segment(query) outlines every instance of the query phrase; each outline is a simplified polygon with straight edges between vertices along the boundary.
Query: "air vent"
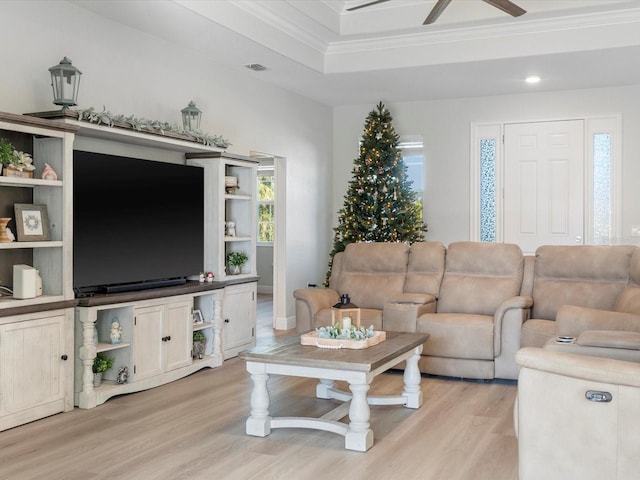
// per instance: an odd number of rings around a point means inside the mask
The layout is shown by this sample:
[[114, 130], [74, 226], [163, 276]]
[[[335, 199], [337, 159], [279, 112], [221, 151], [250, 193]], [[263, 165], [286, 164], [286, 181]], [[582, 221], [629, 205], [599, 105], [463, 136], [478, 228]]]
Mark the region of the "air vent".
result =
[[255, 71], [264, 71], [268, 68], [260, 64], [254, 63], [250, 64], [245, 65], [245, 67]]

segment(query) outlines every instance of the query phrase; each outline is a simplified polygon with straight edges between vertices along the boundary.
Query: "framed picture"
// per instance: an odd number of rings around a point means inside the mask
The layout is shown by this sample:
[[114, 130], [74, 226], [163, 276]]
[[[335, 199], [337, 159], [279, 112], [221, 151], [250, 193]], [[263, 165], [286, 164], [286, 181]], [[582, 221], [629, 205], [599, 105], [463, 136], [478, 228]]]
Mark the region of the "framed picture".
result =
[[204, 323], [204, 321], [202, 313], [199, 309], [195, 309], [193, 312], [193, 320], [194, 324], [200, 324]]
[[49, 223], [46, 205], [22, 204], [14, 204], [18, 241], [46, 241], [50, 240], [50, 234]]

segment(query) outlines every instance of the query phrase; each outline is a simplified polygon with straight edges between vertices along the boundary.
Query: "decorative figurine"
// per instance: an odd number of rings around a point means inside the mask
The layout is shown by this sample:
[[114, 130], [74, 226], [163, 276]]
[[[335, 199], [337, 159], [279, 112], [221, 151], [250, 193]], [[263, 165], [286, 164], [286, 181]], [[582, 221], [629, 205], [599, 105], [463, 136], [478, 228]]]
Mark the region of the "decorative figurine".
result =
[[207, 272], [207, 282], [212, 283], [214, 279], [214, 275], [213, 272]]
[[41, 178], [45, 180], [57, 180], [58, 178], [57, 174], [49, 164], [45, 163], [45, 166], [41, 174]]
[[110, 336], [111, 344], [119, 344], [121, 343], [122, 331], [119, 320], [118, 321], [117, 317], [112, 320], [111, 325]]
[[125, 365], [125, 367], [121, 367], [117, 375], [116, 379], [116, 383], [119, 384], [124, 384], [128, 382], [128, 378], [129, 374], [128, 369]]
[[235, 237], [236, 235], [235, 222], [231, 221], [227, 221], [229, 222], [226, 222], [226, 226], [227, 236], [231, 237]]
[[200, 272], [199, 277], [199, 282], [201, 283], [205, 282], [205, 274], [204, 272]]

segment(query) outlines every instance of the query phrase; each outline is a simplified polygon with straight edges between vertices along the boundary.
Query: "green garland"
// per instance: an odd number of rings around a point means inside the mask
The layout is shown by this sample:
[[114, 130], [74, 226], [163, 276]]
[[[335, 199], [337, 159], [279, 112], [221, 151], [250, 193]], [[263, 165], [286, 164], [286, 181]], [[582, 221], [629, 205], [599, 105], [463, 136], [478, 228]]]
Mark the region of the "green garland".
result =
[[127, 116], [120, 114], [114, 114], [108, 111], [104, 107], [101, 112], [96, 111], [93, 106], [86, 109], [75, 109], [70, 111], [78, 115], [78, 120], [113, 127], [120, 127], [129, 128], [141, 132], [149, 132], [161, 135], [165, 135], [171, 133], [187, 137], [205, 145], [223, 148], [227, 148], [231, 145], [228, 140], [218, 135], [213, 135], [197, 130], [186, 130], [182, 127], [176, 124], [171, 124], [167, 122], [136, 117], [133, 115]]

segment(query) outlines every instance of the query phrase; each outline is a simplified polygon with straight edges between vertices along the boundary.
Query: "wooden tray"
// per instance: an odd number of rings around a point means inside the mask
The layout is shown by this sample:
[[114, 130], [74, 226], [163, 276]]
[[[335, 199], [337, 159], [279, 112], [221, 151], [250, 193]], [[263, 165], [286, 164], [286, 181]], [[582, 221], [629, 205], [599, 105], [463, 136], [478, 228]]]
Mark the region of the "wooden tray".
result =
[[386, 332], [382, 331], [375, 331], [373, 336], [364, 340], [351, 340], [343, 339], [319, 338], [316, 330], [302, 335], [301, 336], [301, 345], [315, 346], [320, 348], [335, 349], [365, 349], [386, 340]]

